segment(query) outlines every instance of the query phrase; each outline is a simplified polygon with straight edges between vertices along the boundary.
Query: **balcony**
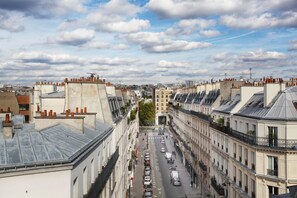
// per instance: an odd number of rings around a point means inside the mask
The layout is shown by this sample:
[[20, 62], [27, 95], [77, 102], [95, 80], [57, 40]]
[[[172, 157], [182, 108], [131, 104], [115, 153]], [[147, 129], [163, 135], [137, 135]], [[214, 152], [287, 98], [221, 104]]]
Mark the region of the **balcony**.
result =
[[207, 166], [203, 163], [204, 162], [200, 160], [199, 163], [199, 167], [205, 172], [207, 172]]
[[250, 135], [243, 133], [240, 132], [228, 127], [214, 122], [210, 122], [210, 127], [230, 136], [235, 138], [243, 142], [247, 143], [251, 145], [265, 147], [280, 149], [288, 149], [297, 150], [297, 139], [279, 139], [268, 137], [257, 137], [254, 135]]
[[274, 169], [267, 169], [267, 175], [276, 176], [278, 176], [278, 171]]
[[224, 196], [225, 192], [224, 194], [224, 189], [222, 185], [216, 183], [218, 182], [216, 180], [213, 176], [211, 179], [211, 184], [212, 186], [218, 194], [220, 196]]
[[87, 198], [99, 197], [100, 194], [108, 180], [111, 174], [114, 169], [116, 163], [119, 157], [119, 148], [117, 148], [117, 149], [108, 162], [100, 174], [96, 179], [94, 183], [91, 187], [87, 196]]

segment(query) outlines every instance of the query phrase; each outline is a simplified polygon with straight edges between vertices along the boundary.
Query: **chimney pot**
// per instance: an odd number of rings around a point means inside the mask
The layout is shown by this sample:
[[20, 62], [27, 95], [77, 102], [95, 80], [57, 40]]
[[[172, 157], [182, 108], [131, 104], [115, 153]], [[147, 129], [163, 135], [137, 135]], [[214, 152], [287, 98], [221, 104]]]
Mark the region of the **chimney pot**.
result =
[[69, 116], [69, 111], [67, 109], [66, 114], [67, 119]]
[[37, 105], [37, 112], [40, 112], [40, 107], [41, 106]]
[[52, 117], [52, 115], [53, 111], [51, 110], [50, 109], [49, 116]]
[[81, 113], [83, 113], [83, 109], [81, 109]]
[[45, 117], [47, 117], [47, 110], [44, 110]]
[[87, 107], [84, 107], [84, 113], [87, 113]]
[[56, 117], [56, 112], [54, 112], [54, 117]]
[[80, 113], [78, 111], [78, 107], [76, 107], [76, 113]]
[[1, 114], [3, 111], [3, 109], [1, 109]]
[[8, 112], [10, 112], [10, 107], [8, 107]]
[[10, 123], [10, 121], [9, 114], [6, 114], [6, 118], [5, 123]]
[[74, 115], [74, 112], [71, 112], [71, 116], [73, 119]]

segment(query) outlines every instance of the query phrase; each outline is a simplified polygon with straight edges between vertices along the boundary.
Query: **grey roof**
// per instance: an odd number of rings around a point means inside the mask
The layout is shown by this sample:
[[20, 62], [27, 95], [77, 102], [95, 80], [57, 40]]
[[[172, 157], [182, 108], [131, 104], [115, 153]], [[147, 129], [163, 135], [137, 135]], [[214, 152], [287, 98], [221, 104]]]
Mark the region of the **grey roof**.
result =
[[291, 87], [286, 89], [286, 90], [279, 92], [267, 107], [264, 107], [264, 93], [262, 92], [257, 93], [253, 95], [251, 99], [241, 108], [237, 114], [239, 115], [251, 117], [255, 117], [260, 119], [281, 120], [297, 120], [297, 110], [294, 105], [294, 102], [297, 102], [297, 87], [295, 86], [296, 87]]
[[65, 91], [62, 91], [58, 92], [54, 92], [42, 94], [42, 96], [40, 97], [45, 98], [65, 98]]
[[2, 133], [0, 136], [0, 169], [7, 169], [17, 167], [22, 167], [40, 165], [50, 165], [56, 163], [69, 163], [79, 156], [95, 142], [100, 142], [108, 134], [112, 131], [112, 126], [108, 125], [97, 120], [96, 123], [96, 129], [97, 130], [85, 127], [84, 133], [82, 133], [73, 128], [63, 124], [58, 124], [52, 127], [50, 127], [41, 131], [36, 131], [34, 128], [34, 124], [28, 124], [23, 126], [23, 129], [16, 129], [12, 139], [4, 139]]
[[223, 101], [221, 105], [218, 108], [214, 109], [214, 111], [221, 112], [229, 114], [232, 110], [238, 103], [240, 100], [240, 94], [237, 94], [232, 97], [230, 96], [227, 100]]
[[199, 92], [194, 99], [194, 103], [196, 104], [200, 104], [203, 100], [204, 96], [205, 98], [206, 92], [204, 91], [200, 92]]
[[212, 105], [218, 97], [220, 94], [220, 90], [218, 89], [219, 90], [214, 90], [208, 91], [210, 92], [206, 95], [205, 99], [202, 104], [205, 105]]

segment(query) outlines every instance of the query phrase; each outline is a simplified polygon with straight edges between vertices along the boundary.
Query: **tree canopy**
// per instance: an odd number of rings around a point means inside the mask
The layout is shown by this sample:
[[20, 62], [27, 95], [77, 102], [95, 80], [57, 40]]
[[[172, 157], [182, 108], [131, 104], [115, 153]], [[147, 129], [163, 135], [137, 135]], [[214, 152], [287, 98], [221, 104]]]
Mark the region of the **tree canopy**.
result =
[[139, 122], [140, 126], [150, 126], [155, 125], [155, 106], [153, 102], [147, 102], [141, 101], [139, 104]]

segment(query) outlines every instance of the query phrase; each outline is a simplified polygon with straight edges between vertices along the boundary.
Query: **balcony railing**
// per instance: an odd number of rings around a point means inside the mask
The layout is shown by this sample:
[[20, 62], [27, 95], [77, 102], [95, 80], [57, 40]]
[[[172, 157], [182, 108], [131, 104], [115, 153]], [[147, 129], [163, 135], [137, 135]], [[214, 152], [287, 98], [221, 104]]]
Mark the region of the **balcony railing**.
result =
[[217, 182], [215, 178], [213, 178], [215, 177], [211, 178], [211, 184], [212, 186], [219, 195], [220, 196], [224, 196], [225, 192], [224, 191], [223, 185], [222, 187], [219, 183], [218, 185]]
[[290, 149], [297, 150], [297, 139], [273, 139], [269, 137], [257, 137], [255, 136], [242, 133], [226, 126], [224, 126], [214, 122], [210, 122], [210, 127], [219, 131], [235, 138], [251, 145], [266, 147], [281, 149]]
[[97, 177], [95, 182], [94, 183], [91, 187], [88, 193], [87, 198], [95, 198], [99, 197], [100, 194], [108, 180], [114, 168], [119, 156], [119, 148], [117, 148], [117, 149], [110, 159], [107, 164], [103, 169], [99, 176]]
[[278, 170], [272, 169], [267, 169], [267, 175], [278, 176]]
[[203, 163], [204, 162], [200, 160], [199, 163], [200, 168], [204, 171], [206, 172], [207, 170], [207, 166]]

